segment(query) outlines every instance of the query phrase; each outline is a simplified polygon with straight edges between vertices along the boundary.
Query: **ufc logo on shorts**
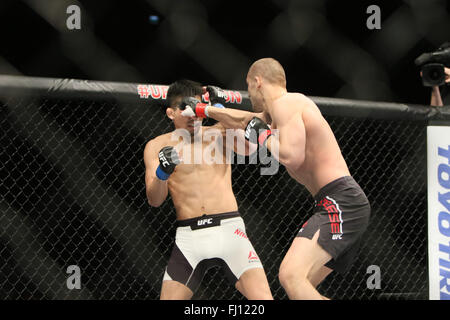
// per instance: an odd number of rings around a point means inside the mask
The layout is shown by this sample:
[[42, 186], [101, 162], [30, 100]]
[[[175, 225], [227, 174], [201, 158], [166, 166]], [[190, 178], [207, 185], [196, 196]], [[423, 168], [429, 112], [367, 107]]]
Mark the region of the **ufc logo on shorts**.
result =
[[342, 240], [342, 234], [333, 234], [332, 236], [332, 240]]
[[208, 219], [199, 220], [197, 223], [197, 225], [200, 226], [208, 224], [211, 224], [212, 222], [212, 218]]

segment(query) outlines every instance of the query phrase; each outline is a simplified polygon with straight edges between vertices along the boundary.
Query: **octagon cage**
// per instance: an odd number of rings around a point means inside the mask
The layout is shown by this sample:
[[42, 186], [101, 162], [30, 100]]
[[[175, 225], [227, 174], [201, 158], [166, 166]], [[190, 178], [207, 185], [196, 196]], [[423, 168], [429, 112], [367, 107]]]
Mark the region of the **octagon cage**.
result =
[[[163, 276], [175, 238], [175, 212], [170, 196], [159, 208], [149, 207], [145, 193], [143, 152], [146, 141], [174, 129], [165, 113], [164, 105], [167, 85], [135, 84], [8, 76], [0, 76], [1, 99], [0, 224], [0, 299], [21, 299], [159, 299]], [[372, 215], [358, 256], [346, 275], [332, 274], [318, 287], [320, 293], [333, 299], [428, 299], [427, 228], [426, 126], [429, 119], [443, 116], [438, 109], [424, 106], [312, 97], [334, 132], [350, 171], [367, 195], [372, 207]], [[278, 280], [279, 266], [299, 228], [311, 216], [314, 200], [307, 190], [290, 177], [282, 165], [275, 175], [260, 175], [261, 163], [250, 163], [248, 156], [245, 163], [232, 164], [232, 183], [240, 212], [246, 224], [247, 233], [264, 266], [274, 299], [288, 299]], [[219, 268], [212, 268], [206, 274], [193, 299], [245, 299], [242, 295], [228, 283]], [[251, 106], [246, 92], [229, 90], [227, 107], [250, 110]], [[73, 266], [80, 268], [81, 288], [71, 289], [66, 285]], [[370, 286], [371, 271], [379, 267], [380, 283], [377, 287]]]

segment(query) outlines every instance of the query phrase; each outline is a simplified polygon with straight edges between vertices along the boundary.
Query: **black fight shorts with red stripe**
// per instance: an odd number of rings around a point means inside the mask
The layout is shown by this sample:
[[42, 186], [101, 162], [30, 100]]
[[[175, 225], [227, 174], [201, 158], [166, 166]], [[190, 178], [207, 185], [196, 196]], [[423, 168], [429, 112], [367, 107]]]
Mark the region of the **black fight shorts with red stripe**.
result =
[[305, 237], [311, 240], [315, 233], [320, 229], [318, 242], [320, 246], [332, 256], [332, 259], [324, 265], [342, 274], [348, 270], [357, 255], [365, 231], [369, 223], [370, 213], [371, 210], [369, 202], [364, 192], [355, 180], [350, 176], [344, 176], [333, 181], [326, 185], [314, 196], [315, 202], [314, 214], [309, 219], [299, 230], [297, 237]]

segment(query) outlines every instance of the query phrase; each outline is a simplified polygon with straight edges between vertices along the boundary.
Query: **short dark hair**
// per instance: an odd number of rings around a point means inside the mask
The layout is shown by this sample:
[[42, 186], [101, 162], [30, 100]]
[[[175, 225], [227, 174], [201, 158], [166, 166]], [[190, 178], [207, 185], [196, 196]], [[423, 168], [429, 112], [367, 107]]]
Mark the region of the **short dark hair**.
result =
[[190, 80], [185, 79], [181, 79], [176, 81], [169, 86], [167, 93], [167, 97], [166, 99], [167, 103], [167, 107], [179, 107], [174, 105], [174, 100], [180, 97], [187, 97], [202, 96], [202, 86], [200, 83]]

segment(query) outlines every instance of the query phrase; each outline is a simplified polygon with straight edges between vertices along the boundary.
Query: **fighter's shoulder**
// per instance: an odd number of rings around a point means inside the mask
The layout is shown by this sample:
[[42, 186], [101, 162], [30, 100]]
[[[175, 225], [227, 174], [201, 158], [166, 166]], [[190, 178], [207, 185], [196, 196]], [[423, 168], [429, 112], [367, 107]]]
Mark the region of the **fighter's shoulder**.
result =
[[288, 92], [285, 97], [286, 100], [285, 101], [292, 104], [296, 105], [298, 107], [304, 107], [309, 105], [312, 101], [312, 100], [303, 94], [295, 92]]
[[303, 94], [299, 93], [293, 93], [290, 95], [290, 99], [294, 102], [293, 103], [300, 112], [303, 118], [305, 114], [316, 114], [316, 115], [320, 114], [320, 111], [318, 107], [312, 99]]
[[167, 142], [171, 140], [170, 139], [171, 132], [169, 132], [156, 137], [152, 139], [147, 142], [144, 151], [144, 153], [150, 153], [159, 151], [163, 146], [167, 145]]
[[291, 118], [295, 115], [301, 115], [303, 111], [307, 106], [308, 102], [307, 97], [299, 93], [293, 93], [289, 92], [280, 99], [275, 103], [279, 105], [278, 111], [282, 117], [287, 117]]

